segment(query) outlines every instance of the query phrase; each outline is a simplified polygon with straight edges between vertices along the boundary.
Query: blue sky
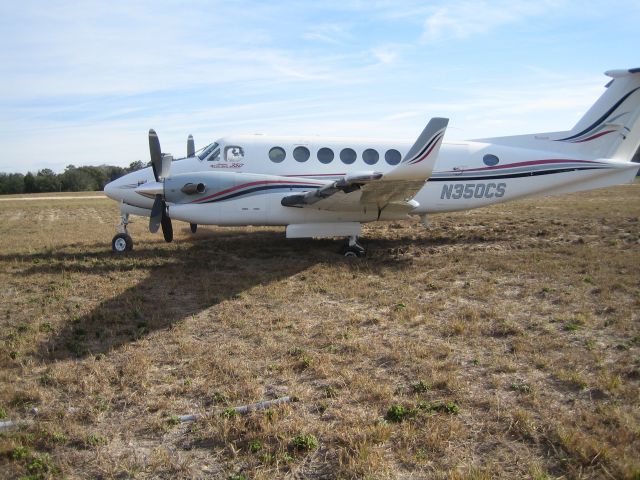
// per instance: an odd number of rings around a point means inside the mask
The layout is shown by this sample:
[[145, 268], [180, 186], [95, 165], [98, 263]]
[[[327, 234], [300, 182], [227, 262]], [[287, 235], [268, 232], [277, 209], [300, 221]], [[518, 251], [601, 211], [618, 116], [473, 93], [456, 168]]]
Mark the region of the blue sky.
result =
[[164, 150], [178, 156], [185, 152], [187, 134], [194, 134], [197, 147], [229, 133], [297, 134], [415, 138], [431, 116], [449, 116], [448, 140], [569, 129], [601, 93], [607, 80], [602, 74], [607, 69], [640, 67], [639, 1], [583, 2], [565, 0], [513, 1], [456, 0], [442, 1], [330, 0], [321, 2], [199, 1], [74, 2], [54, 1], [1, 2], [0, 11], [0, 172], [26, 172], [48, 167], [61, 172], [66, 165], [127, 165], [136, 160], [148, 161], [147, 129], [156, 128]]

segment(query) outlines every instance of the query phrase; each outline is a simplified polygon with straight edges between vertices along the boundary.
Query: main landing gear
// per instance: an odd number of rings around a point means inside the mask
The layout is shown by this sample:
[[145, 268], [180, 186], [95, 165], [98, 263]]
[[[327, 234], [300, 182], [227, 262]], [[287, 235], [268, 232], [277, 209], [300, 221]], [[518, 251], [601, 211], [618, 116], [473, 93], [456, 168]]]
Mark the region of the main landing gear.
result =
[[129, 219], [129, 214], [121, 211], [121, 218], [120, 222], [117, 227], [118, 233], [113, 237], [112, 242], [112, 250], [117, 253], [122, 253], [133, 250], [133, 241], [130, 235], [128, 234], [127, 227], [130, 222]]
[[366, 250], [359, 244], [357, 242], [358, 236], [351, 236], [349, 238], [347, 246], [344, 248], [343, 253], [345, 257], [366, 257]]

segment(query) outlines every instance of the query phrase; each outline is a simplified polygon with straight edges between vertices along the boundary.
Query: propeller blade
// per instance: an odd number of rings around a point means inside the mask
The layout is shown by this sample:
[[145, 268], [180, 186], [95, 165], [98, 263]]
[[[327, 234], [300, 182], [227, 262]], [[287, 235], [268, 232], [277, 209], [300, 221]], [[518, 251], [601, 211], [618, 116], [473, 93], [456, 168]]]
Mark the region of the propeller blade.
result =
[[156, 181], [160, 181], [161, 177], [162, 158], [162, 154], [159, 139], [154, 129], [149, 129], [149, 144], [150, 154], [154, 176]]
[[187, 147], [187, 157], [194, 157], [195, 155], [195, 144], [193, 136], [191, 134], [188, 136]]
[[169, 243], [173, 240], [173, 232], [172, 223], [170, 218], [167, 213], [165, 205], [163, 205], [162, 215], [161, 219], [161, 223], [163, 234], [165, 241]]
[[151, 212], [149, 223], [149, 229], [151, 233], [155, 233], [158, 231], [163, 215], [165, 208], [164, 202], [162, 199], [162, 195], [156, 194], [153, 206]]
[[168, 177], [170, 172], [171, 166], [173, 159], [172, 155], [168, 154], [162, 154], [162, 157], [161, 166], [159, 170], [159, 175], [161, 179]]

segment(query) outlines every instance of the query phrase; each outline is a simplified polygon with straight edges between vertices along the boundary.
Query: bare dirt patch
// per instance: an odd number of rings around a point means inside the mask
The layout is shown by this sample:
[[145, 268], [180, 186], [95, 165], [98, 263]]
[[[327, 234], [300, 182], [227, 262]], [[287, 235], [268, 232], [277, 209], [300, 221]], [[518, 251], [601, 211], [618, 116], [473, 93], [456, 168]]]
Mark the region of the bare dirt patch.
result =
[[[0, 476], [7, 478], [258, 478], [637, 478], [640, 473], [640, 329], [640, 184], [580, 194], [513, 203], [470, 212], [433, 217], [430, 230], [412, 221], [366, 226], [363, 242], [370, 253], [366, 259], [350, 260], [338, 256], [339, 241], [284, 240], [282, 228], [202, 229], [193, 237], [182, 224], [172, 245], [147, 233], [143, 218], [132, 226], [134, 252], [120, 257], [109, 252], [118, 213], [115, 203], [77, 199], [52, 203], [46, 200], [0, 204], [0, 417], [29, 421], [22, 429], [0, 432]], [[227, 408], [285, 395], [296, 396], [296, 402], [243, 416], [231, 414]], [[202, 420], [180, 424], [177, 415], [200, 412]]]

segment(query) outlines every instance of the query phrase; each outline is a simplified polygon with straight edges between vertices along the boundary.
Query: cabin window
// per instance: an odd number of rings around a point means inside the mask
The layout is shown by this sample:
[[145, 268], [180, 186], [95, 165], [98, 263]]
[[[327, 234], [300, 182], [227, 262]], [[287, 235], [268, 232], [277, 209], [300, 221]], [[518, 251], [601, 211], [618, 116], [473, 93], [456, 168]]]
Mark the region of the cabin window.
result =
[[490, 154], [484, 155], [483, 160], [483, 162], [488, 166], [494, 166], [498, 164], [499, 163], [499, 159], [496, 155]]
[[330, 148], [324, 147], [320, 149], [319, 149], [317, 153], [317, 157], [320, 162], [324, 164], [327, 164], [332, 162], [334, 158], [334, 152]]
[[296, 161], [301, 162], [306, 162], [310, 157], [310, 153], [309, 149], [303, 146], [297, 146], [293, 151], [293, 156]]
[[346, 164], [350, 164], [354, 163], [357, 157], [357, 155], [355, 151], [351, 148], [344, 148], [340, 153], [340, 158], [342, 162]]
[[396, 165], [400, 163], [401, 159], [401, 155], [399, 151], [394, 149], [389, 149], [391, 150], [387, 150], [385, 154], [385, 158], [386, 162], [390, 165]]
[[231, 162], [240, 162], [244, 161], [244, 149], [239, 146], [226, 146], [225, 149], [225, 157], [226, 161]]
[[279, 163], [283, 161], [284, 160], [286, 156], [286, 152], [283, 148], [278, 146], [279, 147], [274, 147], [269, 150], [269, 157], [271, 161], [275, 163]]
[[365, 163], [369, 165], [373, 165], [377, 163], [379, 159], [379, 154], [376, 150], [372, 149], [367, 149], [362, 153], [362, 157]]

